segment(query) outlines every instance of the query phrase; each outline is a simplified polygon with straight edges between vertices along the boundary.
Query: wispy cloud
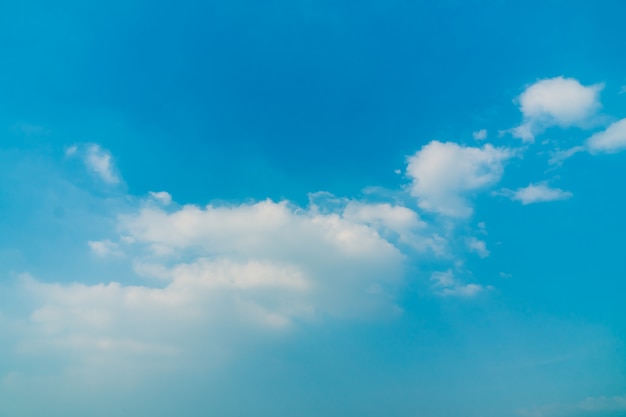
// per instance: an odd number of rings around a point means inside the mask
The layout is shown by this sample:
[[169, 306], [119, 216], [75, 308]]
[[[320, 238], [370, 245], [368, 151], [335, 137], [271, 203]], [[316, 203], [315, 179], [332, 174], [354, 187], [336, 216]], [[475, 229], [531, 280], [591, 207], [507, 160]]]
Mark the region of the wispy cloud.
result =
[[102, 149], [98, 144], [92, 144], [87, 147], [84, 160], [88, 168], [106, 183], [115, 184], [119, 183], [120, 179], [116, 172], [112, 161], [112, 157], [109, 151]]
[[495, 194], [505, 196], [513, 200], [518, 201], [525, 205], [537, 203], [570, 199], [573, 195], [571, 192], [562, 190], [563, 189], [549, 187], [546, 183], [539, 183], [537, 184], [530, 184], [526, 187], [520, 188], [516, 190], [511, 190], [505, 189], [498, 192]]
[[548, 161], [550, 165], [554, 165], [559, 166], [566, 160], [578, 153], [583, 152], [587, 150], [587, 148], [583, 146], [576, 146], [569, 149], [564, 150], [560, 150], [553, 152], [551, 157], [549, 161]]
[[99, 144], [77, 144], [69, 146], [65, 150], [65, 156], [69, 158], [77, 157], [82, 160], [88, 170], [103, 182], [113, 185], [120, 183], [121, 179], [114, 164], [112, 154], [107, 150], [102, 148]]
[[491, 285], [486, 287], [478, 284], [465, 284], [456, 279], [452, 270], [448, 270], [443, 272], [434, 272], [431, 276], [431, 282], [433, 282], [433, 286], [436, 294], [445, 297], [467, 297], [467, 298], [476, 296], [484, 291], [492, 289]]
[[43, 135], [49, 134], [50, 130], [43, 126], [30, 123], [21, 122], [16, 124], [12, 126], [11, 131], [14, 133], [28, 136]]
[[478, 239], [474, 237], [466, 238], [466, 244], [470, 252], [478, 254], [481, 258], [485, 258], [489, 256], [490, 252], [486, 246], [486, 242]]

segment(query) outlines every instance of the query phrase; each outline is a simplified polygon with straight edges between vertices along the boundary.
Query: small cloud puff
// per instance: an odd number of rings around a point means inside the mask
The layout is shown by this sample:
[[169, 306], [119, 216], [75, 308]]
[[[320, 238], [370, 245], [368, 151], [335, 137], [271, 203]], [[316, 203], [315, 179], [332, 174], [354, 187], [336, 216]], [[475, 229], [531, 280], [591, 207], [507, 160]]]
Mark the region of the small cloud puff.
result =
[[538, 184], [530, 184], [526, 187], [515, 190], [502, 190], [499, 194], [508, 197], [512, 200], [519, 201], [524, 205], [536, 203], [570, 199], [573, 195], [571, 192], [549, 187], [546, 183], [540, 183]]
[[534, 142], [535, 136], [551, 126], [570, 127], [574, 126], [583, 127], [590, 125], [593, 117], [601, 106], [599, 100], [599, 93], [604, 87], [603, 83], [584, 87], [578, 80], [571, 78], [560, 77], [540, 80], [527, 88], [519, 97], [520, 110], [525, 118], [520, 126], [511, 129], [511, 133], [525, 142]]
[[451, 296], [462, 297], [472, 297], [492, 288], [491, 286], [484, 287], [484, 286], [476, 284], [464, 284], [458, 281], [454, 276], [452, 270], [448, 270], [443, 272], [434, 272], [431, 276], [431, 280], [435, 289], [435, 293], [440, 296], [447, 297]]
[[99, 257], [118, 256], [122, 255], [118, 248], [118, 244], [107, 239], [100, 241], [88, 241], [88, 245], [93, 253]]
[[451, 142], [432, 141], [408, 159], [407, 174], [412, 180], [410, 187], [410, 192], [418, 201], [418, 206], [424, 210], [451, 217], [464, 218], [469, 217], [473, 211], [468, 198], [469, 194], [489, 187], [497, 183], [500, 179], [504, 170], [504, 162], [515, 154], [512, 150], [505, 148], [496, 148], [489, 144], [482, 147], [467, 147]]
[[490, 255], [490, 251], [486, 248], [486, 242], [478, 239], [474, 237], [469, 237], [471, 238], [466, 239], [466, 243], [467, 247], [470, 251], [475, 253], [482, 258], [486, 258]]
[[484, 140], [487, 138], [488, 134], [487, 130], [486, 129], [482, 129], [472, 133], [473, 138], [476, 140]]
[[157, 192], [151, 192], [153, 191], [149, 192], [150, 197], [162, 204], [164, 205], [168, 205], [172, 202], [172, 198], [170, 194], [169, 193], [165, 191]]

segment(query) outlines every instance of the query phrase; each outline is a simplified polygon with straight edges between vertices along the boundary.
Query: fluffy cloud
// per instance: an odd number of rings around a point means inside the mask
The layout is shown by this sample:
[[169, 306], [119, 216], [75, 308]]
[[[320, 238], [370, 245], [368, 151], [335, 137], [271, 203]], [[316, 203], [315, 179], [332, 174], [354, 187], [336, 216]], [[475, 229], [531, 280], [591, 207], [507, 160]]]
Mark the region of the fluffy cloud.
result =
[[[172, 357], [185, 354], [196, 353], [198, 349], [221, 350], [232, 342], [229, 337], [238, 337], [236, 329], [248, 327], [252, 332], [256, 328], [269, 329], [284, 328], [297, 318], [311, 318], [319, 306], [312, 303], [311, 292], [315, 291], [314, 283], [295, 266], [258, 261], [212, 260], [201, 258], [187, 264], [183, 263], [165, 270], [169, 281], [166, 286], [125, 285], [115, 282], [94, 285], [78, 284], [49, 284], [30, 279], [24, 279], [23, 290], [42, 305], [31, 313], [30, 319], [34, 333], [19, 346], [22, 351], [48, 352], [55, 350], [70, 351], [74, 355], [86, 359], [118, 359], [135, 355], [147, 355], [151, 357]], [[230, 328], [232, 334], [223, 333], [223, 328]]]
[[19, 345], [20, 352], [69, 352], [77, 360], [100, 364], [123, 361], [151, 366], [159, 359], [178, 361], [185, 357], [200, 357], [207, 361], [214, 360], [247, 338], [286, 330], [303, 321], [316, 322], [332, 319], [374, 319], [396, 315], [400, 311], [394, 300], [403, 277], [405, 257], [380, 231], [389, 231], [398, 239], [408, 238], [404, 234], [424, 226], [413, 210], [388, 204], [371, 204], [351, 202], [341, 209], [327, 212], [318, 208], [300, 208], [287, 203], [268, 200], [249, 204], [201, 207], [190, 205], [169, 209], [147, 201], [134, 214], [119, 217], [120, 240], [91, 241], [90, 246], [95, 253], [103, 256], [120, 251], [132, 259], [136, 276], [132, 285], [114, 281], [102, 284], [53, 284], [26, 277], [22, 281], [21, 290], [36, 306], [30, 316], [30, 333]]
[[555, 78], [541, 80], [528, 87], [519, 97], [520, 110], [524, 117], [523, 123], [512, 130], [513, 135], [527, 142], [533, 142], [536, 135], [552, 126], [569, 127], [574, 126], [583, 127], [590, 124], [592, 118], [600, 107], [599, 94], [603, 88], [602, 84], [583, 86], [578, 80], [571, 78], [557, 77]]
[[456, 279], [452, 270], [450, 270], [443, 272], [434, 272], [431, 276], [431, 281], [433, 282], [433, 286], [437, 295], [445, 297], [453, 296], [460, 297], [473, 297], [487, 290], [491, 289], [491, 287], [483, 287], [482, 285], [474, 284], [464, 284]]
[[612, 124], [605, 130], [591, 136], [587, 141], [587, 148], [592, 153], [611, 153], [621, 151], [626, 149], [626, 119], [622, 119]]
[[496, 184], [500, 179], [504, 170], [503, 165], [505, 161], [512, 157], [514, 153], [510, 149], [502, 148], [496, 148], [489, 144], [482, 147], [466, 147], [450, 142], [443, 143], [433, 140], [414, 155], [408, 159], [407, 175], [413, 180], [410, 189], [411, 194], [417, 198], [419, 207], [427, 211], [460, 218], [469, 217], [473, 211], [468, 198], [471, 194]]
[[543, 182], [538, 184], [530, 184], [526, 187], [518, 189], [514, 191], [510, 190], [503, 190], [500, 194], [504, 195], [514, 200], [519, 201], [524, 205], [536, 203], [570, 199], [574, 195], [570, 192], [556, 188], [552, 188]]

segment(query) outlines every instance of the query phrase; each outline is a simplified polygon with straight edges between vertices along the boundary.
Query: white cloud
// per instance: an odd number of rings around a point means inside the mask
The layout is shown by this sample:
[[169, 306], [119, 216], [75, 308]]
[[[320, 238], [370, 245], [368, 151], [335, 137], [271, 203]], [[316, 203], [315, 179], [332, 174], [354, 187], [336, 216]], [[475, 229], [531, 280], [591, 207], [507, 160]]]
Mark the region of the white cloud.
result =
[[584, 86], [577, 80], [572, 78], [557, 77], [541, 80], [528, 87], [519, 97], [520, 109], [524, 117], [523, 124], [511, 130], [512, 134], [526, 142], [533, 142], [536, 135], [542, 132], [547, 128], [553, 126], [559, 126], [564, 128], [573, 126], [584, 127], [591, 124], [593, 117], [601, 106], [599, 100], [599, 93], [603, 88], [603, 84], [597, 84], [589, 86]]
[[446, 297], [450, 296], [463, 297], [467, 297], [467, 298], [475, 296], [491, 288], [490, 286], [486, 287], [476, 284], [463, 284], [456, 279], [452, 270], [449, 270], [444, 272], [434, 272], [431, 276], [436, 295]]
[[519, 201], [524, 205], [536, 203], [570, 199], [573, 195], [571, 192], [562, 190], [557, 188], [552, 188], [544, 183], [539, 183], [537, 184], [530, 184], [526, 187], [518, 189], [514, 191], [510, 190], [503, 190], [499, 193], [508, 197], [514, 200]]
[[131, 259], [136, 276], [150, 279], [150, 285], [127, 285], [116, 282], [100, 284], [49, 284], [30, 278], [23, 279], [22, 289], [37, 305], [30, 317], [31, 335], [19, 345], [24, 352], [69, 352], [77, 358], [99, 363], [136, 356], [138, 362], [147, 363], [158, 357], [182, 357], [190, 350], [207, 357], [235, 348], [234, 339], [288, 329], [302, 321], [316, 322], [330, 319], [374, 319], [396, 315], [400, 311], [394, 302], [397, 289], [402, 284], [405, 256], [377, 230], [388, 230], [397, 234], [405, 233], [404, 228], [419, 228], [423, 225], [412, 210], [387, 204], [352, 203], [338, 212], [321, 213], [318, 209], [296, 207], [288, 203], [267, 201], [250, 204], [200, 207], [188, 205], [169, 212], [148, 202], [134, 214], [119, 219], [120, 244], [108, 240], [88, 242], [95, 254], [105, 256], [124, 250]]
[[469, 250], [477, 254], [482, 258], [489, 257], [490, 253], [486, 246], [486, 242], [478, 239], [474, 237], [469, 237], [471, 238], [466, 239], [466, 244]]
[[487, 138], [488, 134], [487, 130], [485, 129], [480, 129], [482, 130], [475, 131], [472, 135], [475, 140], [484, 140]]
[[591, 153], [612, 153], [621, 151], [626, 149], [626, 118], [613, 123], [605, 130], [592, 135], [587, 141], [587, 147]]
[[[112, 205], [109, 214], [111, 235], [86, 242], [95, 256], [124, 256], [124, 262], [117, 262], [112, 276], [96, 284], [94, 276], [85, 275], [86, 283], [68, 283], [76, 277], [68, 277], [61, 283], [48, 283], [43, 280], [25, 279], [21, 287], [32, 308], [18, 349], [38, 355], [71, 355], [73, 367], [105, 366], [113, 361], [151, 366], [160, 358], [173, 361], [194, 357], [189, 352], [214, 358], [259, 336], [263, 337], [288, 331], [304, 322], [319, 323], [329, 320], [366, 320], [392, 317], [402, 310], [396, 305], [397, 293], [402, 286], [407, 257], [402, 251], [431, 250], [437, 255], [443, 253], [454, 233], [436, 224], [426, 224], [415, 211], [396, 203], [355, 201], [326, 195], [326, 202], [300, 207], [285, 201], [277, 202], [269, 200], [245, 204], [196, 206], [173, 204], [169, 192], [150, 192], [148, 198], [140, 199], [124, 196], [122, 205]], [[447, 178], [442, 182], [453, 192], [464, 194], [479, 189], [499, 177], [499, 163], [509, 152], [487, 145], [481, 148], [465, 148], [458, 145], [434, 143], [421, 152], [427, 153], [439, 145], [461, 161], [462, 175], [474, 176], [470, 182]], [[89, 156], [96, 161], [93, 168], [115, 176], [111, 155], [96, 145], [78, 145], [70, 148], [69, 155], [87, 161]], [[454, 285], [435, 288], [437, 294], [448, 296], [473, 296], [484, 289], [476, 284], [464, 285], [455, 281]], [[369, 199], [380, 199], [378, 195], [368, 194]], [[465, 166], [468, 157], [472, 166]]]
[[171, 195], [168, 192], [162, 191], [158, 192], [148, 192], [151, 197], [159, 202], [164, 205], [168, 205], [171, 203], [172, 199]]
[[371, 204], [355, 201], [351, 201], [346, 206], [342, 214], [344, 218], [355, 223], [368, 225], [379, 231], [383, 232], [387, 231], [396, 234], [403, 241], [408, 243], [412, 241], [416, 238], [415, 233], [418, 230], [426, 227], [426, 223], [420, 220], [416, 212], [408, 208], [401, 206], [393, 206], [388, 203], [377, 203]]
[[109, 151], [102, 149], [98, 144], [92, 144], [87, 147], [84, 157], [84, 161], [88, 168], [102, 180], [105, 182], [112, 184], [116, 184], [120, 182], [120, 179], [116, 173], [115, 168], [112, 162], [112, 157]]
[[500, 180], [504, 170], [503, 163], [515, 154], [508, 148], [496, 148], [489, 144], [482, 147], [466, 147], [450, 142], [443, 143], [433, 140], [414, 155], [408, 159], [407, 175], [413, 180], [409, 190], [413, 196], [417, 197], [419, 207], [424, 210], [441, 214], [452, 217], [469, 217], [473, 211], [468, 200], [469, 195], [494, 185]]
[[100, 257], [113, 256], [119, 256], [123, 254], [119, 249], [118, 244], [115, 243], [108, 239], [100, 241], [88, 241], [88, 245], [94, 254]]
[[144, 207], [135, 215], [122, 217], [120, 227], [124, 234], [133, 238], [135, 242], [147, 244], [154, 253], [165, 254], [193, 248], [198, 248], [213, 255], [231, 255], [270, 258], [281, 260], [306, 259], [316, 256], [328, 255], [328, 259], [335, 259], [339, 256], [359, 256], [364, 252], [375, 259], [384, 259], [388, 256], [394, 257], [399, 253], [395, 247], [380, 236], [375, 229], [349, 220], [334, 212], [326, 214], [293, 206], [286, 202], [275, 202], [267, 200], [256, 203], [228, 206], [208, 206], [203, 208], [193, 205], [186, 205], [171, 213], [152, 207]]

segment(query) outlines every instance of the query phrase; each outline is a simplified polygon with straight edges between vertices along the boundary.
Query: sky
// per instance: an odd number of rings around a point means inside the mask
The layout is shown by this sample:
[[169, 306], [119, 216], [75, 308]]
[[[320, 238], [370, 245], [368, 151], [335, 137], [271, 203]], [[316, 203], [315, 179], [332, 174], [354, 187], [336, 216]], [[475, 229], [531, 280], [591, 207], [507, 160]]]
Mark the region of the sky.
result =
[[626, 152], [626, 60], [623, 53], [625, 3], [610, 0], [476, 1], [335, 0], [77, 1], [8, 0], [0, 5], [0, 417], [168, 416], [603, 417], [626, 417], [626, 261], [624, 257]]

